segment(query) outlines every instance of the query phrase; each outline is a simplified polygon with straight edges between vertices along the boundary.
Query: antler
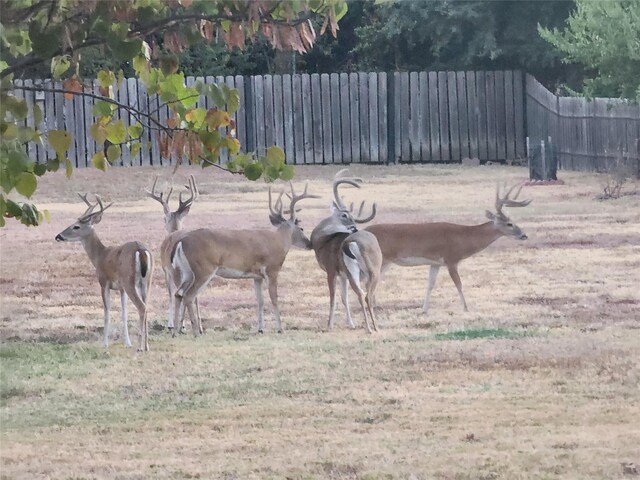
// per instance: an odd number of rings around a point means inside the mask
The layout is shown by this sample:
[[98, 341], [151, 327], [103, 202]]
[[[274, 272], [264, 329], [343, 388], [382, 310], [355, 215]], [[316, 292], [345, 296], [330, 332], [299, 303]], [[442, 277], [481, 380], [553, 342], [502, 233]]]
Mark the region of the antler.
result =
[[[341, 174], [345, 173], [349, 169], [343, 169], [336, 173], [334, 177], [333, 184], [334, 200], [337, 206], [342, 210], [348, 210], [338, 192], [338, 186], [342, 184], [346, 184], [354, 186], [357, 188], [361, 188], [362, 179], [354, 177], [340, 177]], [[374, 202], [372, 206], [372, 212], [368, 217], [364, 218], [361, 217], [364, 207], [364, 200], [361, 204], [357, 217], [353, 213], [353, 203], [349, 210], [351, 213], [353, 218], [356, 223], [365, 223], [370, 221], [376, 216], [376, 203]]]
[[291, 191], [291, 195], [289, 195], [290, 200], [289, 211], [291, 220], [295, 220], [296, 216], [296, 212], [295, 207], [296, 203], [303, 199], [308, 198], [321, 198], [318, 195], [308, 194], [308, 181], [305, 185], [304, 192], [300, 195], [296, 195], [292, 182], [289, 182]]
[[[502, 211], [502, 207], [524, 207], [528, 205], [532, 200], [528, 200], [516, 201], [525, 183], [516, 184], [511, 187], [506, 193], [503, 197], [500, 197], [500, 186], [498, 182], [496, 192], [496, 198], [495, 205], [497, 214], [505, 215]], [[513, 190], [519, 186], [519, 187], [516, 193], [513, 198], [509, 198]]]
[[194, 201], [198, 198], [199, 192], [193, 175], [190, 175], [188, 185], [184, 186], [189, 190], [190, 196], [186, 201], [183, 201], [182, 196], [185, 192], [181, 192], [179, 196], [179, 206], [175, 213], [182, 213], [185, 209], [189, 208]]
[[282, 217], [283, 215], [283, 209], [282, 198], [284, 191], [281, 192], [276, 201], [275, 207], [272, 204], [272, 190], [270, 185], [268, 193], [269, 199], [269, 205], [270, 213], [275, 216]]
[[165, 200], [161, 191], [159, 195], [155, 193], [155, 190], [158, 179], [159, 176], [156, 176], [150, 193], [147, 189], [146, 195], [162, 204], [165, 215], [166, 214], [170, 214], [170, 209], [168, 203], [173, 190], [173, 188], [170, 189], [168, 194]]
[[[79, 217], [79, 220], [86, 220], [91, 217], [95, 215], [101, 214], [107, 209], [113, 205], [113, 203], [108, 204], [106, 207], [103, 204], [101, 199], [99, 195], [94, 194], [96, 201], [95, 205], [88, 201], [88, 197], [89, 193], [82, 194], [78, 193], [79, 197], [88, 205], [88, 207], [84, 214]], [[100, 212], [92, 212], [96, 206], [100, 206]]]

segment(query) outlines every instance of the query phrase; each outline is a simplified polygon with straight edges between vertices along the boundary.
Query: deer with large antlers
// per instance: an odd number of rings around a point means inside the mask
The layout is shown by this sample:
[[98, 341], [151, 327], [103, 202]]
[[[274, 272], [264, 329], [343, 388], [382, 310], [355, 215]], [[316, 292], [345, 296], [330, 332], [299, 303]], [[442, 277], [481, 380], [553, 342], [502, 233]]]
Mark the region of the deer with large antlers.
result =
[[[95, 268], [101, 288], [104, 310], [104, 347], [108, 347], [109, 339], [110, 307], [110, 290], [119, 290], [121, 299], [124, 345], [129, 348], [131, 344], [128, 330], [127, 315], [127, 297], [131, 299], [139, 314], [138, 333], [138, 351], [149, 351], [146, 309], [153, 268], [152, 253], [141, 243], [137, 241], [128, 242], [120, 246], [105, 246], [100, 240], [93, 227], [101, 221], [103, 213], [113, 204], [104, 206], [100, 197], [95, 195], [96, 202], [92, 203], [87, 199], [88, 194], [83, 195], [79, 194], [88, 207], [82, 216], [75, 222], [56, 236], [56, 241], [80, 241]], [[95, 207], [99, 207], [99, 211], [94, 212]]]
[[430, 265], [430, 270], [426, 295], [423, 306], [424, 313], [428, 313], [430, 297], [440, 268], [446, 266], [459, 294], [464, 310], [468, 311], [458, 270], [458, 264], [463, 260], [483, 250], [499, 238], [505, 236], [526, 241], [527, 235], [505, 215], [502, 209], [506, 207], [526, 207], [531, 200], [516, 201], [523, 187], [522, 184], [512, 199], [510, 195], [518, 185], [513, 185], [502, 198], [499, 187], [496, 192], [495, 204], [496, 214], [486, 210], [486, 215], [489, 221], [482, 224], [470, 226], [442, 222], [407, 224], [380, 224], [368, 226], [366, 230], [372, 232], [377, 238], [383, 254], [383, 271], [391, 264], [403, 266], [415, 266]]
[[307, 198], [320, 198], [315, 195], [308, 194], [306, 185], [303, 194], [297, 195], [291, 185], [290, 205], [288, 210], [289, 218], [285, 218], [283, 213], [282, 192], [274, 205], [269, 189], [270, 220], [277, 230], [241, 230], [201, 229], [189, 232], [171, 234], [179, 237], [175, 243], [170, 255], [171, 265], [181, 274], [173, 279], [176, 283], [174, 319], [181, 319], [188, 310], [194, 335], [202, 333], [201, 319], [194, 308], [194, 302], [198, 295], [214, 276], [230, 279], [253, 279], [256, 293], [258, 333], [264, 332], [264, 303], [262, 290], [263, 282], [267, 281], [269, 294], [273, 308], [277, 331], [282, 333], [282, 329], [278, 299], [278, 276], [291, 245], [305, 249], [311, 249], [311, 243], [304, 233], [296, 214], [296, 203]]
[[[151, 191], [147, 191], [147, 196], [159, 202], [163, 206], [165, 228], [169, 235], [164, 239], [161, 245], [161, 263], [165, 277], [167, 287], [169, 294], [169, 310], [167, 324], [167, 328], [174, 329], [174, 321], [173, 314], [175, 309], [174, 300], [177, 287], [174, 278], [179, 273], [172, 267], [170, 258], [172, 249], [179, 236], [171, 236], [171, 234], [181, 230], [183, 221], [189, 212], [193, 203], [199, 196], [199, 192], [193, 175], [190, 175], [187, 186], [188, 196], [183, 200], [183, 192], [180, 193], [178, 200], [178, 208], [172, 212], [169, 203], [173, 189], [172, 187], [165, 196], [164, 192], [156, 192], [158, 177], [155, 178]], [[196, 311], [199, 317], [199, 306], [196, 298], [195, 303]]]
[[[357, 294], [365, 315], [365, 325], [370, 332], [367, 316], [369, 312], [375, 329], [375, 320], [372, 309], [368, 306], [378, 280], [381, 260], [380, 249], [374, 236], [364, 232], [357, 232], [356, 224], [367, 223], [376, 216], [376, 203], [373, 204], [371, 214], [366, 217], [362, 216], [364, 201], [360, 206], [358, 214], [354, 216], [353, 205], [348, 210], [338, 191], [339, 185], [351, 185], [359, 189], [363, 179], [341, 176], [348, 170], [344, 169], [336, 174], [333, 181], [334, 200], [332, 206], [332, 214], [320, 222], [314, 229], [311, 235], [311, 242], [319, 265], [326, 272], [330, 298], [330, 308], [328, 324], [330, 330], [333, 326], [336, 302], [336, 284], [339, 279], [342, 302], [345, 308], [348, 327], [354, 328], [348, 302], [347, 279]], [[364, 282], [366, 291], [361, 287]]]

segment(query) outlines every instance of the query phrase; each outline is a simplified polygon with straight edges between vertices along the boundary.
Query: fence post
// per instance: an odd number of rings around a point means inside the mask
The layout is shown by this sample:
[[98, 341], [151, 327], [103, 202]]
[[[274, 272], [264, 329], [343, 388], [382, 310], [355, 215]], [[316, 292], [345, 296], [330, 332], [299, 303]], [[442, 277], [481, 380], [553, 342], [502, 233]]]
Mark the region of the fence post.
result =
[[541, 147], [541, 153], [542, 173], [542, 180], [546, 180], [547, 178], [546, 160], [545, 153], [545, 142], [546, 141], [542, 140], [540, 141]]
[[245, 152], [249, 153], [255, 151], [256, 147], [254, 140], [255, 138], [255, 131], [254, 133], [255, 124], [253, 84], [251, 76], [247, 76], [248, 80], [244, 82], [245, 109], [245, 116], [246, 120], [245, 123], [246, 139]]
[[395, 145], [396, 141], [395, 134], [395, 77], [392, 71], [386, 75], [387, 81], [387, 116], [386, 120], [387, 126], [387, 134], [388, 140], [386, 156], [386, 164], [395, 163]]

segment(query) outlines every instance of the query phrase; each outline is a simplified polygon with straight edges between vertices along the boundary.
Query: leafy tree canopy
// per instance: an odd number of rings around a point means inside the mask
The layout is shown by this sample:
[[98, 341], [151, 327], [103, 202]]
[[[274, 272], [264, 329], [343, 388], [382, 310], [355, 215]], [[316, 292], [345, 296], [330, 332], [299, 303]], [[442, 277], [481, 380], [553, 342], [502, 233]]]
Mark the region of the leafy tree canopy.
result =
[[611, 0], [604, 2], [597, 2], [586, 0], [576, 0], [576, 8], [569, 18], [566, 26], [563, 30], [540, 27], [540, 35], [566, 55], [566, 60], [583, 64], [593, 72], [584, 83], [585, 94], [592, 96], [623, 97], [640, 101], [640, 3], [636, 0]]
[[[264, 177], [268, 180], [292, 178], [293, 170], [284, 163], [284, 153], [279, 147], [270, 147], [263, 155], [241, 154], [231, 115], [238, 109], [239, 93], [225, 85], [207, 85], [200, 83], [187, 87], [184, 74], [180, 69], [180, 55], [191, 45], [216, 42], [227, 49], [242, 48], [259, 35], [275, 49], [304, 53], [314, 45], [316, 33], [311, 20], [318, 18], [322, 34], [326, 29], [335, 35], [338, 21], [347, 11], [345, 0], [254, 0], [250, 2], [228, 0], [2, 0], [0, 80], [0, 226], [5, 226], [5, 217], [12, 217], [27, 225], [38, 225], [47, 214], [29, 203], [20, 203], [8, 197], [14, 191], [28, 199], [37, 190], [37, 177], [64, 166], [69, 176], [73, 165], [66, 155], [73, 139], [69, 131], [53, 130], [44, 135], [38, 130], [44, 114], [37, 105], [31, 106], [15, 95], [15, 89], [60, 92], [69, 98], [78, 95], [95, 98], [93, 113], [97, 120], [90, 130], [93, 139], [106, 147], [92, 158], [93, 166], [103, 169], [120, 157], [123, 148], [129, 148], [134, 156], [143, 146], [141, 138], [145, 128], [156, 132], [162, 155], [206, 166], [215, 166], [244, 174], [249, 180]], [[123, 64], [142, 81], [150, 94], [156, 94], [172, 113], [164, 124], [151, 114], [114, 100], [113, 91], [124, 79], [124, 72], [116, 67]], [[83, 55], [90, 55], [100, 48], [109, 59], [97, 74], [99, 92], [84, 86], [82, 75]], [[63, 89], [56, 89], [52, 81], [43, 79], [32, 86], [14, 86], [13, 79], [43, 66], [48, 68], [51, 79], [62, 81]], [[44, 164], [37, 164], [26, 155], [23, 145], [29, 142], [46, 143], [57, 153]], [[215, 107], [206, 110], [195, 106], [199, 96], [207, 96]], [[119, 117], [118, 110], [137, 118], [137, 122], [127, 128]], [[223, 167], [217, 164], [222, 149], [227, 149], [232, 159]]]

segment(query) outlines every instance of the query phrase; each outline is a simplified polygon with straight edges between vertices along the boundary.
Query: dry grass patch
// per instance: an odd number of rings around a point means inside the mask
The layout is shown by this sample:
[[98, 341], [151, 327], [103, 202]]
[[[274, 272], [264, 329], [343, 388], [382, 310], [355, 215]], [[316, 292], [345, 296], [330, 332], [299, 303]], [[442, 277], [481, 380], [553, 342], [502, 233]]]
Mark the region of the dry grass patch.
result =
[[[163, 329], [168, 303], [161, 269], [156, 267], [150, 299], [151, 353], [142, 356], [121, 347], [118, 298], [112, 298], [112, 347], [101, 349], [102, 305], [92, 266], [79, 244], [56, 244], [52, 238], [84, 210], [74, 192], [92, 190], [116, 202], [97, 229], [105, 244], [138, 238], [156, 252], [165, 234], [159, 205], [141, 195], [158, 172], [168, 178], [169, 170], [113, 168], [106, 173], [79, 169], [70, 182], [55, 174], [43, 177], [37, 201], [52, 212], [53, 223], [33, 230], [10, 224], [2, 234], [0, 273], [0, 460], [3, 479], [49, 478], [392, 479], [578, 479], [625, 478], [622, 464], [639, 463], [640, 347], [638, 271], [640, 264], [640, 197], [630, 195], [606, 203], [592, 200], [601, 191], [596, 175], [563, 172], [566, 185], [525, 188], [532, 205], [512, 212], [514, 221], [530, 236], [526, 243], [503, 238], [459, 266], [470, 312], [463, 312], [454, 285], [443, 270], [433, 294], [428, 318], [421, 313], [428, 269], [390, 267], [378, 290], [380, 333], [372, 335], [346, 329], [340, 306], [334, 332], [325, 332], [329, 307], [326, 280], [312, 253], [292, 249], [279, 279], [284, 335], [275, 334], [268, 304], [265, 335], [256, 335], [253, 282], [214, 280], [200, 300], [207, 334], [196, 340], [189, 333], [174, 339]], [[357, 165], [350, 172], [367, 180], [362, 190], [345, 190], [348, 201], [378, 201], [378, 222], [448, 221], [471, 224], [484, 221], [484, 209], [491, 209], [496, 179], [516, 181], [526, 178], [525, 169], [504, 167], [412, 166], [373, 167]], [[214, 172], [183, 168], [173, 181], [180, 186], [191, 172], [196, 175], [202, 195], [187, 218], [187, 228], [269, 228], [265, 185]], [[305, 205], [300, 215], [307, 232], [328, 213], [334, 167], [297, 167], [298, 180], [310, 180], [310, 190], [324, 197]], [[361, 328], [363, 318], [352, 294], [352, 314]]]

